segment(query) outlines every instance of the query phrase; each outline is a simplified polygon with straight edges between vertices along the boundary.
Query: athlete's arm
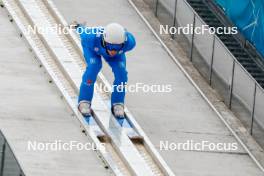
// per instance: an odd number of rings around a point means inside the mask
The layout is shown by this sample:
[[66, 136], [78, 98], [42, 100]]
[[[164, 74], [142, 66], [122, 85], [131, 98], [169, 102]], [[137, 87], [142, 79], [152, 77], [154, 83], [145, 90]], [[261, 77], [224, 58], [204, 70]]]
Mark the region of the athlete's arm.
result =
[[86, 60], [89, 60], [90, 54], [88, 53], [90, 53], [89, 49], [90, 50], [93, 40], [94, 35], [91, 31], [91, 28], [85, 27], [87, 26], [79, 25], [78, 25], [76, 29], [76, 32], [80, 35], [82, 48], [83, 50], [83, 54]]
[[129, 51], [133, 49], [136, 45], [136, 41], [134, 36], [130, 32], [126, 32], [127, 38], [126, 43], [125, 41], [124, 51]]
[[85, 48], [83, 47], [88, 47], [89, 39], [91, 36], [88, 35], [90, 35], [87, 27], [82, 25], [78, 25], [76, 29], [76, 32], [80, 35], [82, 47]]

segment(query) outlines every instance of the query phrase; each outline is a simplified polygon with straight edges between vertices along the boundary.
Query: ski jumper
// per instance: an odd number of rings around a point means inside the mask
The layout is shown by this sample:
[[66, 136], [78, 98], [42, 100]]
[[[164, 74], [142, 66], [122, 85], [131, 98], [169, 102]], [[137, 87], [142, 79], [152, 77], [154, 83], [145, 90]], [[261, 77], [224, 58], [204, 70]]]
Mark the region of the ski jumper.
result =
[[[81, 43], [83, 50], [84, 57], [86, 62], [87, 66], [82, 78], [82, 82], [80, 86], [80, 92], [78, 102], [83, 101], [87, 101], [91, 102], [93, 97], [94, 87], [98, 73], [99, 73], [102, 67], [102, 62], [101, 57], [105, 58], [104, 59], [112, 69], [115, 78], [113, 84], [111, 100], [112, 107], [115, 104], [120, 103], [124, 104], [125, 94], [125, 89], [124, 85], [126, 84], [128, 80], [126, 66], [126, 58], [125, 53], [133, 49], [136, 44], [134, 36], [130, 32], [126, 32], [126, 39], [124, 43], [122, 48], [119, 50], [117, 54], [111, 57], [107, 52], [106, 48], [104, 47], [103, 40], [102, 28], [96, 28], [98, 32], [94, 32], [95, 28], [91, 29], [90, 27], [89, 29], [83, 26], [80, 26], [76, 29], [79, 34], [80, 32]], [[87, 32], [81, 32], [85, 30]]]

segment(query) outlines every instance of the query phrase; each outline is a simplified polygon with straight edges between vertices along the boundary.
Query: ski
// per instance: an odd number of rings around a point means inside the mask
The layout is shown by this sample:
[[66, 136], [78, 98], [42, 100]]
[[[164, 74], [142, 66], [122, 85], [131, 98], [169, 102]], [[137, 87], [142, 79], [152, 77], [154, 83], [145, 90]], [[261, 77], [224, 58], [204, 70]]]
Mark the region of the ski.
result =
[[114, 118], [115, 118], [118, 123], [123, 130], [127, 135], [133, 143], [142, 143], [144, 142], [144, 138], [136, 131], [133, 125], [130, 121], [126, 115], [126, 113], [124, 117], [119, 117], [115, 116], [113, 110], [111, 106], [111, 104], [108, 98], [104, 98], [106, 99], [102, 99], [105, 104], [108, 108], [110, 108], [111, 113], [113, 117]]
[[138, 132], [136, 132], [132, 124], [126, 116], [124, 117], [116, 117], [113, 115], [119, 124], [123, 129], [126, 133], [129, 138], [130, 138], [133, 143], [143, 143], [143, 137], [138, 134]]
[[83, 117], [85, 120], [87, 124], [88, 125], [89, 125], [90, 130], [92, 130], [95, 134], [99, 140], [99, 141], [104, 142], [105, 142], [109, 141], [109, 137], [104, 133], [98, 125], [93, 116], [83, 116]]

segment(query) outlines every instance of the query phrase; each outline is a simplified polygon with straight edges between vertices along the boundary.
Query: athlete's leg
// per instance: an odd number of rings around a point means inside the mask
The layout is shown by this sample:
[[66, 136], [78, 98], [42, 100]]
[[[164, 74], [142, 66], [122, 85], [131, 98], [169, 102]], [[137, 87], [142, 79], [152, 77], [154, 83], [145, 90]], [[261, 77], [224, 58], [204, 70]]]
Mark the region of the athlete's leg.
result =
[[94, 85], [96, 81], [97, 76], [100, 71], [102, 67], [102, 62], [101, 57], [91, 52], [86, 52], [85, 55], [86, 53], [85, 57], [87, 65], [86, 71], [84, 73], [82, 78], [82, 82], [80, 86], [79, 103], [82, 101], [84, 101], [91, 102], [93, 97], [94, 87]]
[[125, 96], [125, 86], [128, 80], [126, 66], [126, 58], [125, 54], [122, 55], [116, 58], [108, 59], [107, 60], [108, 63], [111, 67], [114, 74], [115, 79], [114, 79], [112, 96], [111, 97], [111, 103], [112, 107], [114, 104], [124, 104]]

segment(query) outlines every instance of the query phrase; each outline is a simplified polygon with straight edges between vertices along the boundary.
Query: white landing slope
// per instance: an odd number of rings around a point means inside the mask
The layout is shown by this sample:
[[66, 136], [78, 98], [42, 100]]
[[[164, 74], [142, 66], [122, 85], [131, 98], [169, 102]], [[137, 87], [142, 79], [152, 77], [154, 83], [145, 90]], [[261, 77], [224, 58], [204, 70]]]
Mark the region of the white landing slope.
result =
[[0, 37], [0, 80], [1, 84], [0, 89], [0, 128], [5, 134], [19, 161], [24, 169], [25, 174], [29, 176], [85, 176], [89, 175], [96, 176], [100, 176], [111, 175], [105, 168], [103, 164], [94, 151], [79, 151], [75, 150], [69, 151], [30, 151], [27, 149], [28, 141], [47, 142], [54, 142], [57, 140], [64, 142], [76, 141], [82, 143], [92, 143], [81, 131], [78, 122], [71, 116], [71, 112], [64, 101], [60, 99], [60, 93], [54, 85], [48, 83], [47, 74], [43, 74], [44, 70], [39, 68], [38, 64], [26, 46], [26, 42], [21, 39], [17, 33], [15, 25], [9, 22], [5, 9], [0, 9], [0, 24], [1, 28]]
[[[141, 83], [148, 84], [171, 84], [173, 88], [172, 93], [145, 93], [143, 92], [127, 94], [126, 104], [143, 129], [150, 138], [154, 145], [159, 148], [160, 141], [168, 141], [172, 143], [186, 142], [188, 140], [192, 140], [196, 142], [207, 141], [214, 143], [233, 143], [237, 142], [230, 132], [217, 116], [217, 115], [210, 107], [171, 59], [135, 11], [126, 0], [58, 0], [54, 0], [56, 5], [68, 22], [75, 20], [82, 21], [86, 21], [88, 26], [94, 26], [105, 25], [111, 22], [118, 22], [124, 25], [130, 31], [135, 34], [137, 41], [137, 46], [135, 50], [128, 54], [127, 64], [129, 75], [129, 84]], [[232, 152], [202, 151], [159, 151], [176, 175], [187, 176], [203, 176], [207, 175], [214, 176], [234, 176], [263, 175], [258, 167], [239, 144], [238, 149]], [[108, 66], [104, 64], [103, 74], [112, 82], [112, 73]]]

